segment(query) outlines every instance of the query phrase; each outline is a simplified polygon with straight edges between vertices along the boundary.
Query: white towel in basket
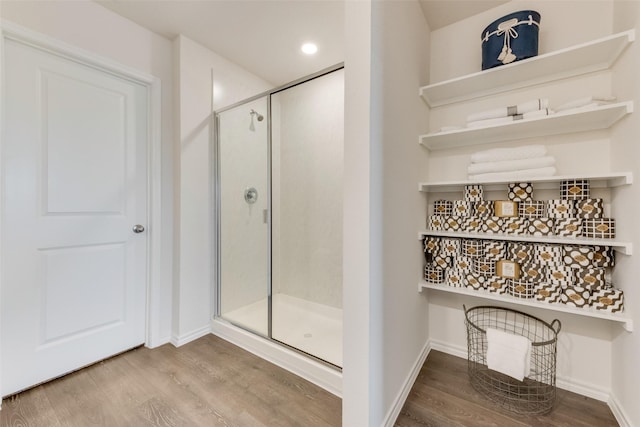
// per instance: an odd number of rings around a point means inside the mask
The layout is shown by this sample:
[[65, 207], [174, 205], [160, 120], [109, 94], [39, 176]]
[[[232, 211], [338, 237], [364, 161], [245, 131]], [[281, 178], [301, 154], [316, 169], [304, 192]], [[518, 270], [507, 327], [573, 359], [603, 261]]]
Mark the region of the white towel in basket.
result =
[[487, 368], [500, 372], [518, 380], [523, 381], [524, 377], [529, 375], [530, 370], [531, 348], [531, 341], [525, 337], [505, 332], [497, 329], [487, 328]]

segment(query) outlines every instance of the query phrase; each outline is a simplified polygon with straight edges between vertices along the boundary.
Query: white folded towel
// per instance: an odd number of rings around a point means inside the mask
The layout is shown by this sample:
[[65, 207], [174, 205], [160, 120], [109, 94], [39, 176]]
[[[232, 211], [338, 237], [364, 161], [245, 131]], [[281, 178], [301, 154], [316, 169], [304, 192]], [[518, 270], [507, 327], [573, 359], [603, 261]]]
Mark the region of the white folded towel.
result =
[[481, 151], [471, 155], [471, 162], [476, 163], [511, 160], [533, 158], [545, 156], [547, 152], [545, 146], [541, 145], [529, 145], [513, 148], [500, 148]]
[[501, 172], [478, 174], [471, 174], [467, 176], [470, 181], [514, 181], [522, 179], [554, 176], [556, 172], [556, 167], [542, 167], [544, 168], [529, 169], [514, 171]]
[[467, 122], [496, 118], [500, 118], [510, 116], [522, 114], [533, 111], [543, 109], [548, 107], [549, 103], [548, 99], [542, 98], [525, 102], [517, 105], [504, 107], [500, 107], [471, 114], [467, 118]]
[[467, 127], [470, 128], [486, 127], [491, 126], [505, 124], [511, 122], [520, 120], [524, 120], [542, 117], [553, 114], [555, 112], [547, 108], [533, 111], [527, 113], [521, 114], [505, 117], [488, 119], [475, 121], [467, 123]]
[[502, 161], [477, 163], [473, 163], [468, 166], [468, 174], [471, 175], [478, 174], [499, 172], [516, 171], [541, 168], [555, 165], [555, 157], [550, 156], [534, 158]]
[[489, 369], [503, 373], [521, 382], [529, 374], [530, 370], [531, 350], [532, 345], [530, 340], [523, 336], [508, 333], [497, 329], [487, 328], [487, 365]]
[[589, 104], [604, 105], [602, 104], [610, 103], [616, 100], [616, 98], [612, 96], [608, 96], [604, 97], [600, 96], [587, 96], [585, 97], [579, 98], [565, 103], [555, 108], [555, 111], [562, 111], [585, 106]]

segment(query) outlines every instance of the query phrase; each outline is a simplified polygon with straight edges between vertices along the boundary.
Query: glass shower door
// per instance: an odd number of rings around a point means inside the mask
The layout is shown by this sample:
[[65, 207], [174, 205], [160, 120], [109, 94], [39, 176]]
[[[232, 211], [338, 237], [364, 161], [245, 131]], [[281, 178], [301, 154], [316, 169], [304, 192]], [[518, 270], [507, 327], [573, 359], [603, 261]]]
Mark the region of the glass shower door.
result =
[[270, 239], [268, 212], [270, 203], [269, 184], [269, 160], [268, 97], [263, 97], [217, 113], [217, 211], [219, 216], [218, 227], [218, 305], [217, 315], [236, 325], [264, 336], [269, 335]]

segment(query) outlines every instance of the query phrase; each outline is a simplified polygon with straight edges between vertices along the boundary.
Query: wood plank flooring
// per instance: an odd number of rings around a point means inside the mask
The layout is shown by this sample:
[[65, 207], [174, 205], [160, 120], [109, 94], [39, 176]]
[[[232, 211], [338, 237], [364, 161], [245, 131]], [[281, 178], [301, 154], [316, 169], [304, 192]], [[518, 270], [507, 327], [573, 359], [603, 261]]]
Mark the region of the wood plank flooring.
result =
[[[316, 386], [213, 335], [208, 335], [179, 348], [168, 345], [155, 349], [138, 348], [4, 400], [0, 416], [0, 427], [57, 426], [81, 427], [196, 426], [297, 426], [306, 427], [341, 426], [341, 400]], [[559, 389], [557, 406], [549, 416], [524, 417], [502, 412], [474, 391], [469, 384], [466, 372], [466, 360], [432, 350], [397, 421], [395, 426], [545, 426], [617, 426], [615, 420], [606, 404]]]

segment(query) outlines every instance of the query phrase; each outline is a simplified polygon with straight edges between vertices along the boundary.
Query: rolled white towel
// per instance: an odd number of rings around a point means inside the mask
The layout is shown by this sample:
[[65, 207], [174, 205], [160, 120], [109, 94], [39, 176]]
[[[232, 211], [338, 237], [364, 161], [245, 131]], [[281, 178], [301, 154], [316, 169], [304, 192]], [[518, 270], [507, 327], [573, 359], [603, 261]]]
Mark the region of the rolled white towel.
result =
[[501, 172], [478, 174], [472, 174], [468, 175], [468, 180], [473, 181], [512, 181], [530, 178], [547, 177], [555, 175], [556, 171], [555, 167], [550, 166], [541, 168], [529, 169], [514, 171]]
[[555, 165], [555, 158], [551, 156], [547, 156], [541, 157], [527, 159], [523, 159], [500, 161], [493, 162], [473, 163], [468, 166], [468, 175], [512, 171], [518, 171], [530, 169], [536, 169]]
[[467, 122], [496, 118], [500, 118], [522, 114], [533, 111], [543, 109], [548, 107], [549, 103], [548, 99], [544, 98], [532, 100], [513, 106], [500, 107], [471, 114], [467, 116]]
[[477, 163], [499, 161], [523, 159], [541, 157], [545, 156], [547, 152], [546, 147], [542, 145], [528, 145], [514, 148], [498, 148], [477, 152], [471, 155], [471, 163]]
[[579, 98], [565, 103], [555, 108], [555, 111], [562, 111], [585, 106], [594, 103], [598, 105], [601, 105], [615, 101], [617, 97], [609, 96], [604, 97], [602, 96], [587, 96], [585, 97]]
[[472, 128], [485, 127], [504, 124], [514, 121], [532, 119], [542, 117], [553, 114], [555, 112], [547, 108], [533, 111], [526, 113], [512, 116], [497, 118], [481, 120], [470, 122], [467, 123], [467, 127]]

